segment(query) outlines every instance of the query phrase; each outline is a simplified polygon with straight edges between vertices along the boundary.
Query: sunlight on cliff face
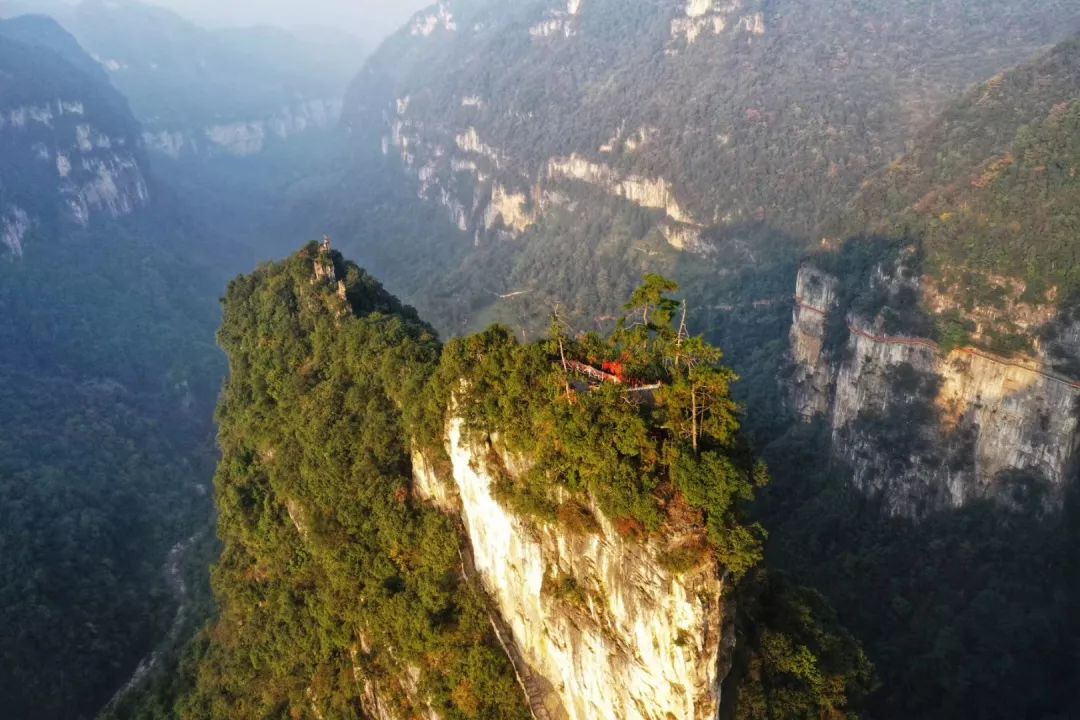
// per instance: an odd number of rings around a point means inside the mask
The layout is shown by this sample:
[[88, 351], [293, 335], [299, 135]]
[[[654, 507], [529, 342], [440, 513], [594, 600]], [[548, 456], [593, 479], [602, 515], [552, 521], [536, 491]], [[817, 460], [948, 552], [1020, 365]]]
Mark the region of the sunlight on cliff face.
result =
[[947, 431], [969, 423], [978, 429], [975, 446], [975, 462], [978, 476], [985, 482], [1004, 471], [1018, 469], [1035, 471], [1056, 485], [1064, 483], [1063, 473], [1075, 451], [1074, 443], [1067, 440], [1076, 436], [1077, 418], [1073, 411], [1080, 392], [1064, 383], [1042, 375], [1030, 368], [1009, 365], [958, 349], [941, 363], [939, 372], [943, 382], [936, 404], [940, 411], [943, 426]]
[[[679, 575], [665, 569], [658, 560], [663, 544], [626, 541], [595, 507], [596, 532], [574, 534], [546, 524], [527, 521], [504, 508], [495, 498], [490, 460], [466, 439], [461, 419], [453, 419], [445, 439], [452, 463], [452, 479], [446, 484], [423, 459], [414, 453], [416, 491], [447, 511], [461, 514], [475, 561], [475, 570], [510, 632], [510, 657], [517, 655], [529, 667], [522, 672], [532, 700], [545, 706], [547, 718], [642, 720], [661, 717], [713, 720], [719, 711], [720, 683], [730, 667], [733, 619], [718, 568], [711, 563]], [[520, 464], [501, 459], [509, 473], [521, 472]]]

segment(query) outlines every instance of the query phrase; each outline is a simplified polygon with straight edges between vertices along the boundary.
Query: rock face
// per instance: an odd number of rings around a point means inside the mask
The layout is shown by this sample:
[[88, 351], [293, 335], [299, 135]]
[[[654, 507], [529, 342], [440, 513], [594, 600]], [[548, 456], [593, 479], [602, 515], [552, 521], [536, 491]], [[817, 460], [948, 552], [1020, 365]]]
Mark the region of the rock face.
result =
[[731, 667], [730, 651], [734, 643], [733, 609], [725, 598], [721, 569], [712, 563], [681, 576], [665, 570], [658, 559], [663, 549], [657, 542], [628, 541], [595, 509], [596, 529], [580, 533], [515, 515], [501, 506], [492, 491], [497, 473], [490, 462], [508, 463], [466, 440], [460, 419], [451, 421], [446, 441], [453, 467], [450, 482], [437, 478], [421, 457], [414, 465], [417, 491], [451, 513], [459, 513], [468, 537], [476, 572], [527, 667], [518, 672], [533, 678], [525, 683], [537, 716], [575, 720], [628, 720], [643, 719], [711, 720], [718, 717], [721, 683]]
[[[124, 101], [104, 79], [82, 73], [78, 64], [42, 45], [22, 43], [3, 36], [7, 21], [0, 23], [0, 76], [4, 76], [8, 88], [0, 99], [0, 253], [16, 257], [25, 253], [28, 234], [39, 223], [67, 222], [86, 227], [99, 218], [116, 219], [130, 214], [149, 203], [150, 191], [144, 172], [144, 154], [137, 126]], [[46, 39], [63, 31], [44, 21], [22, 34], [31, 43], [33, 30]]]
[[[87, 110], [77, 100], [57, 100], [48, 104], [0, 109], [0, 147], [5, 148], [5, 157], [0, 161], [10, 173], [31, 178], [21, 189], [26, 197], [21, 203], [27, 206], [39, 205], [42, 197], [57, 197], [69, 219], [85, 227], [97, 216], [116, 218], [128, 215], [149, 202], [150, 195], [141, 160], [141, 148], [137, 136], [99, 125], [91, 110]], [[29, 227], [27, 212], [16, 207], [8, 207], [4, 224], [5, 243], [17, 255], [20, 251], [19, 243]]]
[[257, 155], [274, 143], [283, 141], [312, 130], [325, 130], [336, 125], [340, 117], [342, 104], [340, 100], [316, 99], [281, 108], [278, 112], [263, 118], [214, 124], [197, 131], [160, 129], [144, 131], [143, 139], [148, 149], [175, 158], [191, 156], [208, 157], [223, 156], [245, 157]]
[[834, 374], [828, 359], [824, 357], [827, 321], [836, 304], [837, 280], [807, 265], [798, 273], [796, 294], [797, 302], [791, 334], [791, 351], [794, 364], [794, 374], [791, 382], [795, 410], [805, 421], [824, 414], [829, 410], [831, 386]]
[[760, 4], [741, 0], [688, 0], [685, 9], [685, 17], [677, 17], [671, 21], [671, 34], [673, 39], [684, 39], [688, 43], [693, 43], [704, 33], [720, 34], [729, 29], [754, 35], [765, 35], [765, 22], [763, 13], [751, 6]]
[[675, 197], [671, 183], [663, 178], [645, 178], [637, 176], [622, 177], [611, 169], [603, 165], [592, 163], [577, 156], [549, 160], [547, 174], [549, 178], [568, 178], [591, 184], [644, 208], [663, 210], [669, 218], [677, 222], [688, 223], [694, 222], [688, 213], [680, 207]]
[[438, 31], [451, 32], [457, 30], [457, 24], [448, 3], [440, 2], [430, 10], [420, 14], [415, 17], [410, 27], [410, 33], [415, 36], [430, 36]]
[[[662, 211], [670, 221], [662, 231], [672, 245], [680, 249], [699, 250], [701, 225], [679, 203], [672, 183], [662, 177], [651, 178], [633, 174], [624, 174], [604, 164], [591, 161], [577, 155], [553, 158], [547, 161], [537, 181], [531, 183], [525, 175], [516, 180], [521, 189], [512, 189], [494, 179], [506, 163], [504, 155], [483, 140], [475, 128], [471, 126], [455, 137], [453, 146], [428, 145], [405, 118], [410, 103], [408, 97], [397, 99], [396, 106], [400, 118], [390, 125], [390, 134], [382, 138], [383, 154], [396, 150], [404, 167], [418, 179], [418, 196], [444, 206], [451, 221], [463, 231], [480, 235], [491, 229], [517, 237], [531, 227], [558, 194], [557, 188], [568, 181], [586, 184], [645, 209]], [[625, 149], [635, 149], [648, 138], [646, 131], [640, 131], [620, 143]], [[475, 98], [468, 98], [473, 106], [480, 104]], [[462, 196], [462, 188], [472, 195]], [[420, 158], [430, 158], [422, 164]]]
[[[916, 516], [935, 508], [960, 506], [977, 499], [990, 498], [1011, 504], [1035, 497], [1052, 506], [1060, 503], [1065, 486], [1080, 456], [1080, 383], [1053, 370], [1042, 358], [1005, 358], [965, 347], [944, 353], [930, 340], [887, 335], [879, 322], [852, 316], [836, 319], [836, 279], [808, 266], [799, 273], [797, 302], [790, 339], [794, 370], [790, 386], [793, 408], [806, 420], [823, 419], [831, 429], [833, 452], [851, 466], [856, 484], [868, 493], [880, 496], [894, 515]], [[846, 327], [843, 341], [830, 349], [829, 335], [842, 322]]]
[[18, 257], [22, 255], [22, 242], [30, 228], [29, 218], [23, 209], [12, 206], [0, 222], [0, 240], [13, 256]]
[[[346, 98], [344, 119], [358, 148], [398, 155], [422, 198], [445, 209], [450, 222], [478, 240], [518, 235], [546, 220], [557, 196], [570, 199], [558, 206], [584, 225], [616, 208], [670, 240], [667, 223], [684, 224], [671, 246], [700, 254], [718, 237], [761, 222], [794, 236], [809, 236], [835, 201], [856, 191], [862, 180], [896, 156], [957, 91], [1031, 55], [1033, 48], [1065, 35], [1080, 14], [1063, 0], [1017, 7], [999, 0], [972, 9], [966, 0], [947, 0], [931, 14], [910, 3], [858, 0], [829, 4], [791, 0], [660, 0], [656, 2], [564, 0], [511, 3], [443, 0], [422, 11], [371, 59]], [[509, 193], [528, 195], [535, 216], [491, 225], [501, 212], [488, 206], [506, 196], [492, 192], [495, 183]], [[580, 202], [582, 182], [626, 203]], [[899, 73], [912, 79], [912, 86], [897, 87], [890, 79]], [[696, 225], [706, 230], [696, 241], [688, 236]]]

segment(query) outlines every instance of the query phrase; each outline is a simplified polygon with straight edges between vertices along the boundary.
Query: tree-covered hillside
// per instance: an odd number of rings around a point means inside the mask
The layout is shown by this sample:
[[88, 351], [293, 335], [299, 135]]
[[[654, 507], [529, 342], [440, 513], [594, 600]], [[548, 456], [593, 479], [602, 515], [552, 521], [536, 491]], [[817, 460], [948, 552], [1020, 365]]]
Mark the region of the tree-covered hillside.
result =
[[[314, 243], [286, 261], [262, 267], [230, 284], [219, 340], [229, 355], [231, 372], [218, 412], [222, 458], [216, 479], [224, 551], [213, 575], [221, 610], [185, 663], [189, 687], [178, 707], [182, 718], [362, 718], [380, 704], [396, 717], [414, 716], [429, 707], [445, 719], [529, 717], [508, 660], [493, 636], [481, 590], [462, 578], [457, 522], [413, 496], [410, 452], [419, 448], [439, 467], [450, 396], [465, 378], [468, 389], [455, 400], [472, 433], [500, 432], [513, 449], [537, 461], [527, 478], [499, 489], [500, 501], [515, 512], [572, 533], [591, 532], [581, 509], [593, 497], [631, 542], [679, 522], [701, 541], [672, 551], [666, 562], [683, 571], [715, 552], [737, 576], [747, 576], [737, 600], [745, 609], [738, 669], [731, 677], [732, 712], [746, 720], [819, 716], [847, 718], [874, 683], [868, 662], [819, 597], [754, 568], [760, 557], [760, 529], [745, 522], [744, 506], [765, 476], [738, 438], [737, 410], [727, 391], [732, 374], [718, 365], [719, 351], [677, 331], [670, 282], [652, 276], [633, 298], [627, 313], [647, 324], [625, 327], [610, 338], [567, 336], [558, 324], [547, 340], [522, 346], [499, 327], [441, 348], [431, 329], [361, 269]], [[597, 361], [620, 357], [620, 372], [665, 384], [654, 404], [609, 385], [588, 391], [565, 371], [560, 357]]]
[[[407, 26], [381, 48], [354, 84], [349, 102], [350, 122], [363, 135], [388, 133], [383, 113], [393, 115], [395, 99], [408, 99], [402, 120], [419, 124], [421, 143], [439, 139], [452, 146], [456, 135], [474, 127], [482, 141], [504, 157], [497, 175], [507, 184], [528, 187], [551, 159], [575, 154], [642, 176], [673, 181], [679, 202], [704, 224], [752, 221], [762, 217], [780, 230], [808, 232], [827, 209], [850, 193], [867, 173], [887, 163], [956, 92], [1026, 58], [1080, 26], [1080, 12], [1070, 3], [1056, 1], [1025, 5], [1003, 0], [974, 4], [957, 0], [934, 3], [785, 1], [687, 2], [678, 0], [650, 3], [604, 0], [576, 3], [536, 1], [509, 6], [480, 0], [459, 0], [438, 4], [452, 19], [426, 36]], [[680, 26], [693, 11], [709, 26], [688, 36]], [[544, 22], [555, 23], [559, 30], [542, 36]]]
[[1080, 260], [1076, 253], [1077, 203], [1080, 198], [1077, 168], [1080, 163], [1080, 40], [1073, 38], [1032, 62], [999, 74], [963, 95], [915, 142], [911, 151], [865, 181], [859, 192], [820, 227], [825, 240], [811, 262], [839, 276], [842, 311], [853, 310], [866, 319], [880, 319], [886, 332], [933, 338], [946, 350], [972, 345], [1003, 355], [1021, 354], [1039, 358], [1067, 378], [1080, 374], [1075, 327], [1080, 289]]
[[[475, 1], [442, 3], [388, 40], [355, 81], [345, 114], [354, 140], [353, 169], [325, 202], [325, 216], [337, 240], [446, 333], [475, 332], [494, 320], [540, 333], [555, 305], [578, 328], [607, 330], [621, 301], [646, 271], [676, 277], [695, 301], [696, 326], [727, 347], [731, 363], [749, 380], [737, 392], [780, 412], [774, 377], [783, 354], [797, 266], [822, 237], [816, 227], [850, 199], [865, 179], [887, 167], [960, 92], [1068, 37], [1080, 21], [1072, 3], [958, 2], [829, 2], [633, 3], [611, 0], [578, 3], [532, 2], [510, 6]], [[554, 161], [576, 161], [579, 180]]]
[[[948, 294], [969, 294], [977, 304], [992, 304], [1004, 310], [1006, 301], [1018, 300], [1031, 305], [1059, 306], [1080, 292], [1080, 258], [1076, 256], [1077, 207], [1080, 196], [1080, 144], [1080, 40], [1073, 39], [1026, 66], [998, 75], [969, 92], [926, 131], [910, 153], [867, 182], [853, 202], [827, 230], [839, 238], [866, 233], [918, 244], [925, 258], [924, 272]], [[1011, 297], [1013, 289], [993, 280], [997, 276], [1023, 283], [1019, 297]]]
[[[1065, 506], [1045, 505], [1018, 492], [1012, 504], [979, 500], [961, 508], [932, 510], [918, 522], [886, 516], [881, 498], [869, 498], [850, 481], [850, 471], [830, 452], [834, 428], [795, 424], [774, 437], [767, 453], [775, 478], [758, 510], [773, 532], [766, 557], [827, 595], [873, 658], [884, 683], [869, 705], [869, 716], [881, 718], [1067, 718], [1076, 716], [1077, 651], [1080, 635], [1073, 613], [1078, 601], [1076, 467], [1065, 473]], [[822, 227], [829, 241], [811, 262], [838, 277], [837, 304], [826, 329], [826, 362], [840, 361], [848, 352], [848, 317], [879, 321], [882, 333], [936, 338], [946, 350], [972, 343], [996, 352], [1037, 354], [1064, 377], [1078, 378], [1074, 304], [1077, 287], [1077, 155], [1080, 46], [1074, 38], [1032, 62], [997, 75], [961, 96], [913, 144], [911, 151], [865, 183], [858, 194]], [[902, 364], [887, 369], [888, 381], [908, 388], [884, 414], [865, 413], [863, 444], [901, 464], [907, 455], [940, 452], [951, 439], [932, 438], [920, 449], [920, 434], [938, 411], [932, 406], [920, 417], [920, 390], [932, 398], [938, 391]]]
[[211, 511], [210, 481], [213, 459], [211, 409], [224, 368], [213, 342], [216, 286], [212, 271], [175, 256], [163, 243], [186, 244], [188, 237], [159, 230], [166, 215], [148, 212], [143, 221], [29, 236], [24, 256], [0, 261], [0, 383], [3, 390], [0, 453], [0, 605], [4, 657], [0, 701], [16, 717], [64, 720], [93, 717], [134, 671], [142, 657], [164, 638], [177, 607], [164, 567], [173, 545], [207, 529]]
[[[48, 45], [70, 59], [80, 57], [77, 67], [107, 79], [126, 97], [140, 126], [136, 133], [152, 162], [154, 179], [183, 206], [186, 217], [205, 228], [231, 250], [243, 248], [228, 264], [226, 276], [267, 257], [283, 256], [293, 249], [296, 236], [319, 236], [328, 230], [330, 212], [320, 215], [308, 210], [340, 186], [348, 152], [346, 138], [338, 128], [342, 96], [369, 49], [345, 31], [323, 28], [289, 31], [270, 27], [210, 28], [200, 26], [163, 7], [134, 0], [111, 1], [15, 0], [0, 5], [7, 37], [43, 43], [41, 26], [50, 24], [66, 40]], [[30, 153], [34, 143], [26, 143], [20, 151]]]
[[[30, 20], [0, 21], [0, 235], [0, 255], [17, 254], [31, 218], [38, 227], [55, 228], [55, 220], [102, 210], [118, 214], [122, 211], [120, 196], [145, 194], [138, 165], [143, 159], [137, 125], [124, 98], [95, 70], [96, 64], [55, 22], [39, 18]], [[89, 193], [103, 170], [109, 174], [109, 182]], [[125, 197], [134, 206], [142, 199]]]
[[[279, 265], [268, 265], [230, 284], [219, 341], [229, 354], [231, 371], [218, 413], [223, 458], [217, 476], [219, 531], [225, 549], [213, 575], [221, 613], [199, 650], [195, 689], [180, 706], [183, 718], [309, 717], [313, 707], [329, 718], [364, 718], [358, 702], [368, 684], [395, 713], [413, 714], [429, 702], [442, 718], [528, 718], [509, 664], [495, 640], [477, 592], [460, 579], [455, 530], [450, 520], [410, 498], [410, 450], [402, 414], [419, 402], [423, 384], [437, 362], [440, 348], [431, 330], [360, 269], [314, 245]], [[330, 273], [329, 279], [316, 280], [315, 265]], [[340, 296], [334, 278], [342, 278]]]
[[[0, 653], [0, 704], [11, 717], [65, 720], [94, 717], [168, 633], [179, 601], [167, 571], [171, 552], [191, 536], [206, 532], [212, 505], [209, 483], [213, 458], [211, 410], [224, 367], [213, 341], [218, 280], [210, 260], [221, 261], [229, 254], [197, 236], [194, 225], [164, 191], [148, 194], [138, 126], [125, 103], [86, 53], [51, 20], [0, 22], [0, 341]], [[184, 552], [174, 557], [177, 573], [186, 569]]]

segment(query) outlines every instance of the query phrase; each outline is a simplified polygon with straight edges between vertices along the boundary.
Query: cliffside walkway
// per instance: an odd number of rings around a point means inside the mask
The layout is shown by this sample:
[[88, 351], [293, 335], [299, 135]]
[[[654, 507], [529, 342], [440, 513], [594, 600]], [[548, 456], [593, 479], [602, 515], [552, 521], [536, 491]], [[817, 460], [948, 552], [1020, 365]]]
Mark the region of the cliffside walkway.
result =
[[607, 383], [625, 386], [629, 392], [648, 392], [657, 390], [663, 387], [663, 383], [657, 383], [645, 385], [626, 382], [616, 375], [600, 370], [582, 362], [566, 360], [566, 369], [584, 376], [597, 383]]
[[459, 528], [462, 538], [458, 546], [462, 576], [466, 583], [473, 584], [481, 595], [487, 615], [497, 639], [511, 662], [518, 683], [524, 693], [534, 720], [561, 720], [551, 714], [544, 701], [550, 691], [545, 680], [537, 676], [525, 660], [513, 637], [512, 631], [495, 607], [493, 602], [483, 585], [477, 572], [471, 550], [468, 546], [468, 537], [463, 528]]
[[[1076, 390], [1080, 390], [1080, 381], [1059, 374], [1045, 368], [999, 356], [973, 347], [957, 348], [963, 354], [979, 357], [999, 365], [1023, 370]], [[891, 345], [900, 345], [927, 348], [938, 354], [944, 354], [939, 344], [929, 339], [901, 336], [886, 336], [876, 335], [857, 326], [849, 320], [846, 326], [851, 333], [880, 344]], [[812, 306], [796, 296], [794, 299], [797, 306], [812, 313], [825, 317], [831, 314], [829, 310]]]

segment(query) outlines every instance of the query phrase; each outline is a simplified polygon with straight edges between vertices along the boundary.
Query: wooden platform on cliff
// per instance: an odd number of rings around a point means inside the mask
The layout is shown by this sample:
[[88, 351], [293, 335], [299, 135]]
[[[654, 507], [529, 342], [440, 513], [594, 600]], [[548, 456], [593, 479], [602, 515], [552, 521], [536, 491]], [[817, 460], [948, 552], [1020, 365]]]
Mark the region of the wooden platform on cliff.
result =
[[566, 371], [581, 375], [596, 385], [611, 384], [623, 386], [628, 392], [651, 392], [663, 388], [663, 383], [644, 384], [626, 380], [614, 374], [601, 370], [582, 362], [567, 360], [565, 364]]

